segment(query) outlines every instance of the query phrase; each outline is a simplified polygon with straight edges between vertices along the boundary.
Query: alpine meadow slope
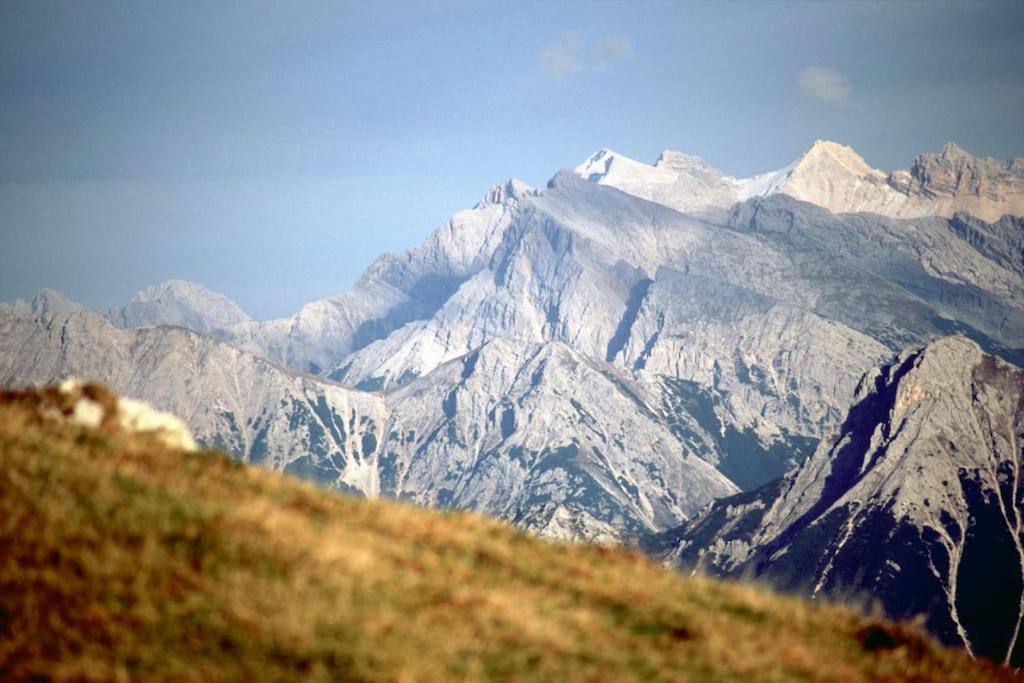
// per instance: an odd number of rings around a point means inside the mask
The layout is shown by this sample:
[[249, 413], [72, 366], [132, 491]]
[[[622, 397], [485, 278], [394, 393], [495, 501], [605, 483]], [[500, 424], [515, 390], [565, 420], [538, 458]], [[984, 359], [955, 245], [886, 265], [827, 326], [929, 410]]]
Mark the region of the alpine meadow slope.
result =
[[[637, 553], [580, 544], [549, 544], [470, 513], [441, 513], [383, 501], [358, 501], [251, 468], [216, 453], [175, 451], [144, 433], [119, 428], [117, 398], [101, 387], [86, 385], [80, 398], [60, 391], [2, 392], [0, 403], [0, 605], [6, 637], [0, 640], [0, 677], [15, 680], [484, 680], [725, 680], [1019, 681], [1013, 671], [937, 645], [916, 629], [838, 607], [782, 598], [747, 586], [686, 577], [665, 570]], [[107, 407], [104, 421], [94, 428], [75, 425], [63, 414], [95, 399]]]

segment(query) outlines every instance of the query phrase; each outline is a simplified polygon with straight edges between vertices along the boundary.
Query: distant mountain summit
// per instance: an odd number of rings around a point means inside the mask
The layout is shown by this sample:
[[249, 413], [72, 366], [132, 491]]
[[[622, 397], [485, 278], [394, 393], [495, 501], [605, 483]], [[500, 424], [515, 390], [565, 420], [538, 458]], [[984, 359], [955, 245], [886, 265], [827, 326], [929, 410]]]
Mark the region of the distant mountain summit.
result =
[[251, 320], [237, 304], [224, 295], [211, 291], [199, 284], [181, 280], [170, 280], [142, 289], [127, 305], [111, 309], [107, 317], [117, 325], [124, 328], [137, 328], [161, 325], [174, 325], [200, 332], [207, 333]]
[[605, 149], [598, 152], [576, 168], [576, 173], [590, 181], [610, 186], [681, 211], [697, 211], [730, 205], [750, 198], [780, 193], [827, 208], [835, 213], [869, 212], [897, 218], [914, 218], [934, 215], [950, 217], [962, 211], [992, 223], [1004, 215], [1024, 216], [1024, 158], [1005, 161], [975, 157], [949, 142], [939, 154], [918, 155], [910, 169], [888, 173], [873, 168], [849, 146], [818, 139], [804, 155], [783, 169], [749, 178], [735, 178], [722, 173], [699, 158], [666, 149], [653, 167]]
[[70, 300], [61, 292], [48, 288], [42, 288], [29, 302], [19, 299], [12, 303], [6, 303], [0, 304], [0, 313], [9, 313], [21, 315], [32, 315], [69, 313], [84, 310], [82, 306]]
[[741, 200], [739, 182], [707, 164], [703, 159], [666, 149], [653, 167], [608, 149], [602, 149], [575, 168], [575, 172], [590, 182], [614, 187], [629, 194], [658, 203], [683, 212], [699, 211], [712, 207], [724, 207]]

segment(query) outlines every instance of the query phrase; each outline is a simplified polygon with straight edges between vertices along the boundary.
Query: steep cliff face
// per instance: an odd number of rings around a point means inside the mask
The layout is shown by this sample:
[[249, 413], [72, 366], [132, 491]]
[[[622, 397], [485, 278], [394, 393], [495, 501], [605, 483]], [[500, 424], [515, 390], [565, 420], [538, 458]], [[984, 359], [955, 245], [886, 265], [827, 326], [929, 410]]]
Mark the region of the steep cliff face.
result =
[[990, 222], [996, 221], [1004, 215], [1024, 216], [1024, 159], [999, 160], [975, 157], [949, 142], [939, 154], [927, 153], [916, 158], [908, 174], [892, 173], [889, 177], [889, 185], [915, 199], [907, 210], [918, 215], [928, 207], [934, 207], [928, 214], [949, 216], [959, 212], [966, 213]]
[[871, 212], [899, 218], [909, 218], [935, 215], [950, 217], [961, 211], [993, 223], [1005, 215], [1024, 216], [1024, 177], [1019, 159], [1004, 161], [975, 157], [949, 142], [939, 154], [930, 153], [917, 156], [909, 171], [882, 172], [872, 168], [852, 149], [835, 143], [819, 142], [796, 165], [778, 191], [838, 212]]
[[1024, 439], [1024, 371], [989, 355], [969, 340], [956, 335], [901, 354], [895, 362], [867, 374], [838, 435], [823, 441], [814, 455], [793, 474], [756, 492], [719, 501], [695, 522], [657, 538], [650, 547], [681, 567], [697, 567], [722, 575], [755, 575], [794, 592], [878, 600], [891, 615], [907, 618], [924, 613], [929, 628], [947, 642], [965, 645], [972, 653], [1019, 665], [1024, 659], [1019, 635], [1024, 608], [1024, 493], [1020, 479]]

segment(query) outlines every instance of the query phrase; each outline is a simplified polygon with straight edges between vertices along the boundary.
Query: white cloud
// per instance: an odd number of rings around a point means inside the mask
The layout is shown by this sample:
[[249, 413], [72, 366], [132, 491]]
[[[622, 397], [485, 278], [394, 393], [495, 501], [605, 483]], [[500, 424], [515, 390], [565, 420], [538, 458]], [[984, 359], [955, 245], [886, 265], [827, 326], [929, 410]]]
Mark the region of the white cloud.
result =
[[627, 59], [633, 57], [633, 50], [631, 42], [626, 38], [622, 36], [607, 36], [598, 43], [597, 52], [600, 59], [604, 61], [612, 61], [622, 59]]
[[582, 70], [583, 66], [580, 56], [581, 42], [576, 34], [570, 33], [562, 36], [558, 42], [541, 50], [539, 56], [540, 67], [547, 74], [556, 78], [562, 78], [570, 76]]
[[815, 66], [803, 69], [798, 76], [798, 84], [803, 93], [829, 105], [839, 105], [848, 101], [851, 90], [849, 79], [843, 74], [831, 68]]
[[566, 33], [555, 43], [542, 49], [539, 54], [539, 63], [543, 73], [556, 78], [565, 78], [586, 70], [591, 70], [598, 73], [607, 73], [614, 63], [632, 58], [634, 54], [631, 42], [623, 36], [609, 35], [594, 44], [586, 46], [576, 33]]

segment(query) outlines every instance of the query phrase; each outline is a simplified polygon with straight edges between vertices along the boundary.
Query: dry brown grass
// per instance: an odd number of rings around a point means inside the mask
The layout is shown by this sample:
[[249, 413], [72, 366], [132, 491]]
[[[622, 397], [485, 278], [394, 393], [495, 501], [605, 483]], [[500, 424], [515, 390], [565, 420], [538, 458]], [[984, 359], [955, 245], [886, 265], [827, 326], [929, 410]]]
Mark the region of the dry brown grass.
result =
[[727, 680], [1010, 680], [1012, 673], [937, 646], [912, 629], [865, 618], [844, 609], [780, 598], [750, 587], [675, 575], [635, 553], [588, 546], [548, 544], [474, 515], [430, 512], [392, 503], [356, 501], [265, 472], [248, 469], [218, 454], [186, 454], [167, 450], [147, 440], [110, 431], [83, 431], [39, 420], [32, 397], [8, 395], [0, 403], [0, 679], [21, 680], [34, 677], [71, 680], [383, 680], [416, 681], [501, 679], [618, 681]]

